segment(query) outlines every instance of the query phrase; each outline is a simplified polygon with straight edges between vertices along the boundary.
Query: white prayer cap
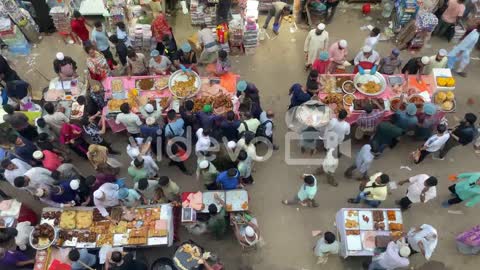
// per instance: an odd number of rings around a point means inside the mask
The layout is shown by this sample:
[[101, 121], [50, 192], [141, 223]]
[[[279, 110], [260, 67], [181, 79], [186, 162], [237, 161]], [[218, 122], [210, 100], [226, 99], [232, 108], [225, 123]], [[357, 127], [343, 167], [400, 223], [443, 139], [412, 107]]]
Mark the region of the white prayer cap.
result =
[[439, 55], [442, 56], [447, 56], [448, 53], [447, 50], [443, 49], [440, 49], [438, 52]]
[[154, 110], [154, 108], [152, 104], [149, 103], [145, 105], [144, 108], [147, 113], [152, 113]]
[[33, 194], [37, 197], [43, 197], [45, 193], [44, 189], [40, 188], [38, 188], [35, 190], [35, 194]]
[[345, 48], [349, 45], [348, 44], [346, 40], [340, 40], [339, 43], [340, 47]]
[[251, 226], [247, 226], [245, 229], [245, 233], [247, 237], [253, 237], [255, 235], [255, 231]]
[[202, 169], [206, 169], [209, 165], [209, 161], [207, 160], [202, 160], [199, 164], [199, 168]]
[[422, 64], [427, 65], [430, 63], [430, 58], [427, 56], [423, 56], [421, 59]]
[[232, 141], [230, 141], [227, 143], [227, 147], [230, 149], [234, 149], [236, 146], [236, 142]]
[[80, 183], [79, 179], [75, 179], [71, 180], [69, 184], [71, 189], [74, 190], [78, 190]]
[[368, 53], [372, 52], [372, 47], [368, 46], [364, 46], [362, 49], [362, 50], [364, 53]]
[[64, 54], [61, 52], [57, 52], [56, 57], [56, 59], [62, 61], [60, 60], [64, 60]]
[[149, 125], [153, 125], [155, 122], [155, 118], [151, 117], [147, 117], [146, 120], [146, 124]]
[[44, 154], [42, 153], [43, 152], [38, 150], [33, 153], [33, 158], [37, 160], [39, 160], [43, 158], [44, 156]]
[[321, 23], [317, 25], [317, 29], [320, 30], [324, 30], [326, 27], [326, 25], [322, 23]]
[[409, 247], [407, 246], [402, 246], [399, 251], [400, 256], [403, 257], [408, 257], [411, 253], [411, 251]]
[[99, 199], [103, 199], [104, 197], [104, 193], [100, 190], [96, 190], [93, 194], [94, 198]]

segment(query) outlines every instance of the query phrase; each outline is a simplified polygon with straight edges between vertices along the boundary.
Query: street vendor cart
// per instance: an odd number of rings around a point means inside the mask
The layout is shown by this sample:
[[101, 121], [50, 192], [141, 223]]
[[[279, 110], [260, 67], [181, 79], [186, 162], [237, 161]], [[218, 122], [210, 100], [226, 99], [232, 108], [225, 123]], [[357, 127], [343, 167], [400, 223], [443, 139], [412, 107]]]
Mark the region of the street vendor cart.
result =
[[352, 256], [373, 256], [378, 249], [385, 248], [390, 239], [398, 238], [402, 235], [403, 227], [403, 220], [400, 208], [342, 208], [336, 214], [335, 220], [340, 244], [340, 255], [345, 258]]

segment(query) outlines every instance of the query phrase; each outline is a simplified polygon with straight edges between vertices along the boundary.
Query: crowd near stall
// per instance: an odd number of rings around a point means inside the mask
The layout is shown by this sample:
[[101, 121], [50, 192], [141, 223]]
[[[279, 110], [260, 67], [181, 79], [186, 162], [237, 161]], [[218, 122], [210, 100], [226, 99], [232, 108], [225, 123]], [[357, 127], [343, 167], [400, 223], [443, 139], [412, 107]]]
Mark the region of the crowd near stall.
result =
[[[313, 250], [319, 264], [327, 264], [329, 255], [368, 257], [364, 267], [373, 270], [409, 268], [411, 255], [430, 259], [440, 236], [434, 226], [425, 223], [408, 229], [401, 214], [419, 203], [425, 203], [437, 197], [438, 176], [414, 173], [406, 180], [395, 181], [385, 172], [372, 172], [371, 165], [388, 149], [397, 148], [401, 138], [422, 141], [409, 158], [417, 165], [430, 155], [436, 160], [443, 160], [452, 148], [462, 145], [480, 146], [475, 113], [466, 113], [458, 125], [448, 125], [446, 116], [457, 111], [457, 78], [466, 76], [471, 56], [480, 41], [480, 5], [474, 1], [448, 0], [443, 6], [437, 1], [403, 0], [381, 1], [382, 16], [392, 20], [387, 28], [368, 26], [369, 33], [363, 44], [352, 44], [340, 32], [338, 40], [328, 35], [329, 26], [334, 23], [338, 0], [314, 1], [273, 1], [269, 0], [209, 1], [110, 0], [26, 1], [0, 1], [0, 41], [8, 55], [29, 54], [33, 44], [40, 42], [39, 33], [58, 32], [65, 43], [84, 47], [83, 59], [57, 52], [45, 66], [53, 67], [56, 76], [42, 92], [42, 100], [34, 100], [28, 76], [16, 71], [10, 60], [0, 54], [0, 81], [3, 87], [0, 132], [2, 178], [10, 185], [46, 206], [41, 213], [35, 213], [24, 203], [0, 193], [0, 265], [2, 269], [21, 267], [38, 270], [73, 269], [228, 269], [210, 248], [189, 240], [189, 235], [205, 235], [223, 240], [231, 232], [243, 251], [261, 248], [264, 244], [261, 227], [251, 206], [255, 169], [268, 170], [268, 166], [259, 166], [280, 148], [275, 135], [275, 115], [271, 109], [264, 108], [256, 85], [232, 71], [231, 55], [254, 54], [264, 39], [274, 40], [277, 34], [300, 31], [296, 24], [304, 21], [311, 26], [304, 43], [306, 83], [293, 83], [289, 90], [290, 103], [286, 116], [288, 128], [300, 137], [299, 148], [303, 156], [315, 156], [319, 151], [327, 154], [313, 171], [302, 174], [298, 192], [279, 203], [279, 207], [320, 207], [315, 198], [324, 175], [327, 184], [341, 189], [339, 177], [359, 179], [359, 189], [331, 218], [336, 224], [330, 231], [314, 232], [319, 238]], [[461, 203], [471, 208], [480, 202], [480, 173], [468, 172], [450, 176], [450, 198], [443, 198], [442, 208]], [[457, 249], [464, 254], [479, 254], [479, 224], [472, 224], [456, 237]], [[449, 50], [441, 49], [434, 54], [402, 58], [402, 50], [417, 51], [430, 44], [431, 35], [443, 36], [456, 44]], [[169, 23], [170, 16], [180, 12], [189, 16], [191, 24], [199, 28], [185, 40], [177, 40], [174, 33], [179, 33]], [[344, 174], [336, 172], [342, 158], [342, 143], [350, 139], [363, 145]], [[161, 170], [167, 164], [176, 167], [186, 176], [200, 181], [201, 188], [181, 186]], [[150, 265], [137, 251], [171, 246], [175, 243], [175, 252], [169, 257], [156, 258]], [[397, 202], [398, 208], [381, 208], [394, 190], [408, 183], [407, 193]], [[380, 55], [375, 46], [389, 36], [394, 43], [388, 55]], [[370, 15], [371, 8], [369, 3], [362, 5], [363, 15]], [[87, 66], [85, 72], [78, 70], [77, 63], [82, 62]], [[90, 170], [79, 170], [80, 164], [89, 166]], [[195, 160], [193, 169], [185, 162]]]

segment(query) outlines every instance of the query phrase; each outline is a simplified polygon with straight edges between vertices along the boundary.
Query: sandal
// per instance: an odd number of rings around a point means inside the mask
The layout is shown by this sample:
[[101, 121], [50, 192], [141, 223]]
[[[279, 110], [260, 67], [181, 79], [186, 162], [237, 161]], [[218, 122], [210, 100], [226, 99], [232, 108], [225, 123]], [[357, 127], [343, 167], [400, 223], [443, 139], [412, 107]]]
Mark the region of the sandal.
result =
[[351, 198], [347, 200], [348, 203], [357, 204], [360, 202], [355, 202], [357, 201], [353, 198]]

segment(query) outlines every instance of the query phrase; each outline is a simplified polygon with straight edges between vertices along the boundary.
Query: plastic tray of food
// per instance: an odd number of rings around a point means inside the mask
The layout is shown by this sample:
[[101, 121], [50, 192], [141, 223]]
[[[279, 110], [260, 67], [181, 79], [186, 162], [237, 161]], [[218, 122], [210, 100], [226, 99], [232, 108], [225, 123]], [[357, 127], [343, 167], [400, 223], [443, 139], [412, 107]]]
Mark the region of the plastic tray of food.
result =
[[156, 78], [155, 80], [154, 89], [157, 90], [162, 90], [167, 88], [169, 84], [169, 76], [163, 76], [159, 78]]
[[345, 224], [345, 229], [349, 230], [350, 229], [359, 229], [359, 212], [356, 210], [346, 210], [345, 212], [344, 210]]
[[225, 199], [226, 206], [226, 210], [227, 212], [234, 211], [244, 211], [248, 210], [248, 194], [246, 190], [229, 190], [231, 191], [226, 191], [226, 201]]
[[371, 211], [359, 211], [359, 219], [358, 217], [359, 222], [359, 226], [360, 230], [373, 230], [374, 226], [374, 224], [373, 215]]
[[153, 78], [145, 78], [141, 79], [137, 79], [135, 82], [135, 84], [136, 88], [142, 91], [146, 91], [155, 90], [155, 79]]

